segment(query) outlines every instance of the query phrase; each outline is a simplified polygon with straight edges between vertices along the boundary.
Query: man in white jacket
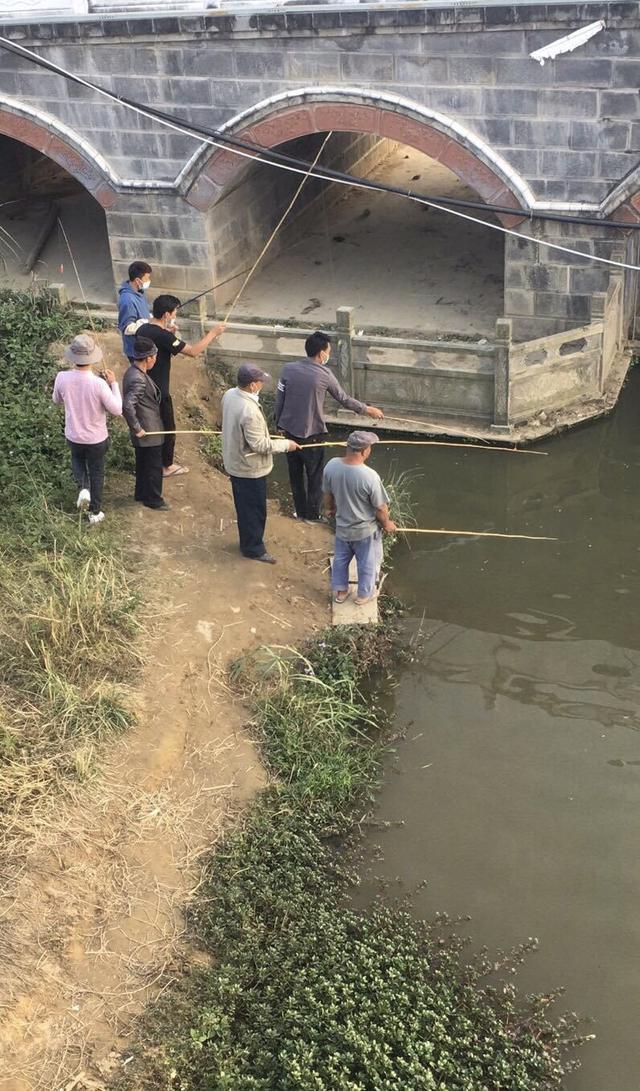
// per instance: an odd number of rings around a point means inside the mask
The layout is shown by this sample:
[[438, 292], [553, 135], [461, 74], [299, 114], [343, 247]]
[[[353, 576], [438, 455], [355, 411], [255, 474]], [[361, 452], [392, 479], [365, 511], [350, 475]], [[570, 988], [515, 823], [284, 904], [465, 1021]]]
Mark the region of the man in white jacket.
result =
[[248, 558], [271, 564], [277, 561], [267, 550], [263, 540], [267, 514], [267, 478], [273, 467], [273, 453], [284, 453], [298, 449], [298, 444], [290, 440], [270, 437], [266, 420], [259, 403], [259, 392], [270, 376], [256, 365], [244, 364], [238, 369], [237, 386], [224, 394], [222, 401], [222, 441], [224, 466], [231, 480], [233, 495], [237, 518], [241, 554]]

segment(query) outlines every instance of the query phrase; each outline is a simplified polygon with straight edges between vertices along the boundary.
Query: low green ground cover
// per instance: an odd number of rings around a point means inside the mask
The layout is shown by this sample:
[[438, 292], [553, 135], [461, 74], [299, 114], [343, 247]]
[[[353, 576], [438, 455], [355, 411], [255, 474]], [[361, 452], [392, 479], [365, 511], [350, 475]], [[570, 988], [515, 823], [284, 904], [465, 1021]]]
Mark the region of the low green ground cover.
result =
[[361, 683], [386, 671], [393, 653], [389, 624], [378, 630], [328, 629], [300, 654], [292, 649], [267, 649], [235, 665], [231, 675], [252, 704], [254, 729], [273, 780], [241, 824], [216, 851], [190, 920], [195, 938], [211, 955], [212, 967], [189, 976], [143, 1021], [138, 1049], [116, 1087], [130, 1091], [403, 1091], [548, 1091], [559, 1088], [572, 1063], [567, 1055], [577, 1041], [575, 1020], [549, 1017], [552, 996], [520, 999], [512, 975], [525, 949], [497, 962], [484, 956], [466, 962], [463, 945], [444, 919], [426, 924], [397, 908], [379, 907], [364, 913], [349, 908], [349, 891], [355, 879], [341, 844], [372, 799], [382, 746], [378, 710]]
[[40, 294], [4, 292], [0, 294], [0, 493], [0, 775], [1, 851], [28, 829], [32, 807], [71, 777], [87, 776], [96, 742], [127, 727], [132, 722], [125, 682], [132, 679], [139, 656], [136, 643], [138, 598], [128, 575], [118, 534], [106, 524], [91, 529], [75, 510], [75, 495], [60, 409], [51, 403], [51, 390], [57, 367], [49, 348], [52, 342], [70, 340], [84, 325], [83, 318]]

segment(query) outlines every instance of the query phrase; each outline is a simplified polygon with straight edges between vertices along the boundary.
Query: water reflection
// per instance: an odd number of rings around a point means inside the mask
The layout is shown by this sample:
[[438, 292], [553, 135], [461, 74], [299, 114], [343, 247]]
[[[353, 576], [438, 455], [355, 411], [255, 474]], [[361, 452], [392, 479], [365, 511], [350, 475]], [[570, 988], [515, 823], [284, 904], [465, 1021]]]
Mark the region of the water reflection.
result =
[[[416, 911], [429, 915], [440, 909], [473, 917], [469, 929], [477, 944], [506, 945], [536, 934], [542, 948], [525, 972], [524, 987], [535, 989], [567, 984], [567, 1006], [591, 1013], [597, 1019], [596, 1042], [583, 1052], [583, 1069], [566, 1083], [572, 1091], [637, 1091], [639, 1062], [635, 1021], [640, 1006], [638, 841], [640, 830], [640, 627], [636, 616], [640, 565], [640, 435], [637, 427], [640, 374], [632, 374], [616, 413], [607, 419], [545, 443], [546, 458], [436, 448], [377, 448], [373, 463], [384, 474], [393, 466], [421, 474], [415, 486], [418, 525], [557, 535], [556, 543], [457, 538], [414, 538], [397, 547], [391, 588], [410, 606], [407, 640], [421, 627], [424, 637], [418, 663], [404, 672], [389, 699], [396, 724], [408, 732], [390, 763], [380, 797], [378, 818], [393, 824], [372, 836], [369, 873], [357, 897], [365, 901], [374, 896], [379, 875], [402, 893], [427, 878], [427, 887], [416, 895]], [[376, 863], [373, 841], [382, 845], [385, 860]]]
[[[558, 618], [549, 618], [549, 624], [557, 627], [549, 633], [532, 632], [527, 625], [520, 627], [534, 644], [459, 628], [451, 624], [437, 624], [432, 628], [426, 626], [422, 655], [427, 673], [452, 683], [478, 686], [485, 709], [495, 708], [499, 697], [507, 697], [528, 706], [536, 706], [555, 718], [567, 717], [594, 721], [604, 726], [620, 726], [640, 731], [640, 651], [616, 648], [601, 641], [578, 641], [565, 639], [573, 627], [572, 622], [558, 629]], [[553, 638], [565, 640], [561, 650], [552, 642]], [[546, 618], [531, 619], [544, 626]]]

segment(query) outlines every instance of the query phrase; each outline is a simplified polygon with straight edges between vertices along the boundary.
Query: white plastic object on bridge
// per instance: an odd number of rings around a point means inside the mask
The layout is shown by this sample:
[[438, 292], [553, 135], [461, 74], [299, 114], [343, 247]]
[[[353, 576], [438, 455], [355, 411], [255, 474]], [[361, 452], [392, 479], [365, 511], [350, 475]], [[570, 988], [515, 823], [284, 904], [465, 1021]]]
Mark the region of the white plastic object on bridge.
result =
[[589, 40], [598, 33], [605, 28], [605, 22], [601, 19], [585, 26], [530, 53], [530, 57], [538, 61], [542, 67], [547, 59], [552, 59], [561, 54], [572, 51]]

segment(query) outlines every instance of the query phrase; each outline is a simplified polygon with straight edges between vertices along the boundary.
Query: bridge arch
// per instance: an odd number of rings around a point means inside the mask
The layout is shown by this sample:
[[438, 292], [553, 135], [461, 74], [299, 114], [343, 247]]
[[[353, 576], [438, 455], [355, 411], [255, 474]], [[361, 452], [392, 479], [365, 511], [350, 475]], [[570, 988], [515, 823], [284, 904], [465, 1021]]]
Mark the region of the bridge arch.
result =
[[29, 146], [53, 160], [81, 184], [104, 209], [114, 206], [117, 199], [117, 179], [100, 153], [87, 142], [81, 140], [65, 125], [51, 115], [37, 108], [20, 103], [7, 96], [0, 95], [0, 134]]
[[[524, 179], [487, 143], [461, 123], [442, 114], [395, 95], [370, 91], [366, 89], [325, 87], [305, 89], [274, 95], [232, 118], [220, 129], [252, 143], [270, 148], [310, 134], [331, 130], [375, 135], [413, 147], [446, 167], [490, 204], [530, 211], [535, 203], [533, 194]], [[183, 172], [186, 200], [198, 210], [209, 211], [225, 189], [246, 166], [247, 160], [227, 149], [217, 148], [213, 151], [208, 146], [197, 152]], [[521, 221], [522, 216], [501, 215], [502, 222], [511, 227]]]

